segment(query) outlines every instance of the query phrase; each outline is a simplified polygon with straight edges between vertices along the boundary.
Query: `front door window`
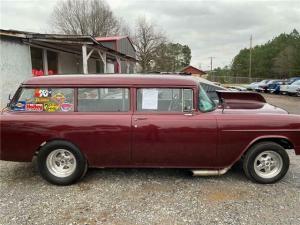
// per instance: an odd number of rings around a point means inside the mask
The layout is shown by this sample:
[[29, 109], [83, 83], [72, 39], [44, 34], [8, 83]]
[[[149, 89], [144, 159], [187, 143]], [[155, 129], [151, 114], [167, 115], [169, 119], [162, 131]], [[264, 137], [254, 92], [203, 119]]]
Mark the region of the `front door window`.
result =
[[137, 111], [144, 112], [182, 112], [189, 111], [193, 109], [193, 89], [173, 88], [139, 88], [137, 91]]

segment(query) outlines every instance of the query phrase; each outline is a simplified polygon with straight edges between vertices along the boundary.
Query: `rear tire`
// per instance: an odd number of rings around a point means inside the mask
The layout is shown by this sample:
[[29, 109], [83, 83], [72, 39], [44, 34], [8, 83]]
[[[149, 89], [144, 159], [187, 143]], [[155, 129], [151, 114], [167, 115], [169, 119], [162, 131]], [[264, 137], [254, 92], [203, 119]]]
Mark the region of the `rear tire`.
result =
[[87, 170], [87, 162], [84, 156], [76, 146], [69, 142], [58, 140], [57, 141], [53, 141], [46, 144], [40, 149], [37, 159], [38, 169], [42, 177], [49, 182], [56, 185], [69, 185], [74, 183], [84, 176]]
[[243, 169], [247, 177], [251, 180], [258, 183], [267, 184], [274, 183], [282, 179], [288, 171], [290, 162], [289, 157], [285, 149], [281, 146], [273, 142], [263, 142], [255, 145], [250, 148], [245, 155], [243, 163]]

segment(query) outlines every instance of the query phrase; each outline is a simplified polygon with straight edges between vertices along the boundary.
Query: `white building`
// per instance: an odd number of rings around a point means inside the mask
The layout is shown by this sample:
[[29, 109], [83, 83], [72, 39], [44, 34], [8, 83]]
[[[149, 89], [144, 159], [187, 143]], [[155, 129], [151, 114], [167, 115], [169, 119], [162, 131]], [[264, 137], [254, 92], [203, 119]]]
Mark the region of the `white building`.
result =
[[13, 94], [21, 83], [25, 80], [33, 76], [60, 74], [90, 74], [117, 73], [134, 73], [136, 64], [136, 55], [134, 47], [128, 37], [107, 37], [105, 38], [82, 35], [70, 35], [42, 34], [11, 30], [0, 30], [0, 77], [1, 81], [0, 94], [0, 104], [1, 108], [6, 105], [9, 94]]

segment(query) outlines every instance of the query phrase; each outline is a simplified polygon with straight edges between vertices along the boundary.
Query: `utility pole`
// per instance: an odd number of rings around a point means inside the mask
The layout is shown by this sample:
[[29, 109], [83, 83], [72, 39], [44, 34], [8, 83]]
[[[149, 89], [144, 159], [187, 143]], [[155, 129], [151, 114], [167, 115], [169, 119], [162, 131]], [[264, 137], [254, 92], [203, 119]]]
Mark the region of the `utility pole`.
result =
[[251, 72], [252, 74], [252, 34], [250, 37], [250, 44], [249, 59], [249, 83], [251, 83], [251, 79], [252, 75]]
[[212, 56], [208, 58], [210, 58], [210, 72], [212, 72], [212, 60], [215, 58], [217, 58]]

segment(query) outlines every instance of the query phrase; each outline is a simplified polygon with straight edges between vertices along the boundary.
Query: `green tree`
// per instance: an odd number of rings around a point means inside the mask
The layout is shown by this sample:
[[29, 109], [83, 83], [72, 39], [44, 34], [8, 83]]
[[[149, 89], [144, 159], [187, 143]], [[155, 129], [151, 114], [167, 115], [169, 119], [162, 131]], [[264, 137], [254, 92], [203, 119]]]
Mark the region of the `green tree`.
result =
[[[255, 46], [252, 50], [252, 77], [269, 78], [274, 77], [289, 77], [294, 76], [300, 74], [300, 36], [298, 31], [295, 29], [289, 34], [283, 33], [276, 37], [272, 40], [262, 45]], [[234, 58], [232, 66], [232, 74], [235, 76], [248, 76], [249, 72], [249, 58], [250, 50], [245, 48], [240, 51]]]
[[275, 57], [273, 61], [274, 61], [273, 66], [274, 64], [273, 70], [275, 73], [280, 74], [287, 76], [293, 75], [293, 71], [292, 70], [294, 64], [295, 66], [295, 54], [296, 54], [295, 50], [292, 46], [288, 46], [283, 50]]

